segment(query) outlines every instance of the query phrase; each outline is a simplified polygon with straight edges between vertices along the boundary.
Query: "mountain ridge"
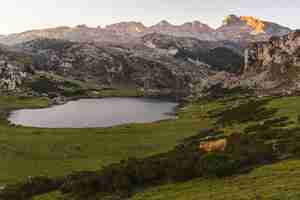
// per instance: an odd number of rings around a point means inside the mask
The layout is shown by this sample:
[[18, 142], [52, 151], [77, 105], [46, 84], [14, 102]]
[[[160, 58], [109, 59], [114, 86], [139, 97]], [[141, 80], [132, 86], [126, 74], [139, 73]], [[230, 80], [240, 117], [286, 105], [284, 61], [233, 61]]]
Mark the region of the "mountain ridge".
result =
[[164, 19], [158, 23], [151, 26], [145, 26], [142, 22], [130, 21], [121, 22], [108, 25], [103, 28], [99, 26], [94, 28], [86, 25], [79, 25], [74, 27], [62, 26], [51, 28], [32, 30], [19, 33], [11, 34], [4, 36], [0, 36], [0, 43], [8, 45], [13, 45], [39, 38], [47, 38], [62, 39], [80, 42], [85, 42], [90, 41], [97, 42], [120, 43], [129, 43], [136, 42], [136, 39], [151, 33], [158, 33], [181, 37], [193, 37], [202, 40], [216, 41], [225, 40], [229, 40], [239, 42], [265, 41], [274, 36], [281, 36], [289, 33], [291, 29], [274, 23], [258, 19], [254, 17], [244, 16], [239, 17], [235, 15], [230, 15], [223, 20], [223, 25], [215, 29], [206, 24], [196, 20], [190, 22], [186, 22], [179, 25], [174, 25]]

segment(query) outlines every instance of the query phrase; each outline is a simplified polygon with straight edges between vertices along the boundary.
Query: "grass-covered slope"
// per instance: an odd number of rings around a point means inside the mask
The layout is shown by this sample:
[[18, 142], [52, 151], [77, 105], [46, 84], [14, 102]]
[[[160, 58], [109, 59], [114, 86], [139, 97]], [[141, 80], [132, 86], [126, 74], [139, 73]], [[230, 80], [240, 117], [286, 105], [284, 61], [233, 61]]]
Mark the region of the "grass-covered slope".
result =
[[[278, 163], [264, 166], [256, 169], [247, 174], [221, 179], [212, 179], [200, 178], [189, 181], [170, 184], [149, 188], [143, 191], [139, 191], [130, 199], [135, 200], [166, 200], [170, 199], [175, 200], [197, 200], [201, 199], [208, 200], [212, 199], [215, 200], [254, 200], [259, 197], [263, 200], [296, 200], [300, 199], [300, 181], [298, 169], [300, 168], [300, 160], [287, 160]], [[35, 197], [34, 200], [58, 200], [62, 198], [62, 194], [58, 192], [53, 192], [51, 193]]]
[[[298, 160], [299, 151], [298, 118], [300, 97], [269, 98], [257, 99], [248, 97], [241, 98], [200, 101], [188, 104], [179, 111], [177, 119], [148, 124], [133, 124], [103, 129], [38, 129], [17, 127], [13, 128], [2, 122], [0, 127], [2, 143], [2, 160], [4, 164], [0, 166], [0, 179], [3, 184], [15, 182], [29, 176], [47, 175], [51, 177], [69, 174], [74, 170], [99, 170], [102, 166], [132, 157], [140, 158], [150, 156], [169, 151], [177, 144], [183, 142], [185, 138], [198, 139], [194, 135], [198, 134], [201, 129], [212, 127], [224, 132], [223, 136], [227, 137], [235, 133], [249, 134], [251, 139], [269, 144], [278, 143], [280, 159], [271, 165], [269, 161], [267, 166], [260, 165], [254, 170], [247, 174], [232, 177], [211, 180], [202, 178], [183, 183], [176, 183], [155, 188], [150, 188], [136, 194], [134, 198], [139, 199], [196, 199], [210, 197], [213, 193], [216, 199], [253, 199], [253, 195], [261, 195], [265, 197], [284, 195], [289, 194], [289, 189], [296, 199], [297, 181], [297, 168], [300, 164]], [[37, 105], [41, 106], [41, 100], [33, 99], [22, 100], [11, 97], [1, 97], [2, 108], [8, 108]], [[259, 148], [256, 144], [247, 143], [246, 155], [238, 153], [246, 150], [242, 145], [237, 146], [238, 151], [231, 151], [230, 156], [237, 162], [243, 161]], [[50, 193], [35, 198], [39, 200], [49, 199], [55, 200], [62, 195], [58, 192]], [[248, 194], [235, 192], [241, 186], [240, 191], [248, 191]], [[283, 189], [276, 190], [277, 186], [283, 185]], [[78, 182], [78, 184], [89, 184], [89, 178], [86, 183]], [[290, 161], [284, 160], [290, 157]], [[260, 188], [265, 184], [266, 188]], [[227, 197], [225, 192], [231, 195]]]
[[[44, 129], [17, 127], [10, 127], [3, 119], [0, 125], [0, 184], [12, 183], [30, 176], [36, 176], [43, 175], [52, 176], [65, 175], [75, 170], [93, 170], [98, 169], [107, 164], [131, 157], [143, 157], [170, 150], [178, 142], [197, 133], [200, 129], [208, 127], [211, 123], [198, 117], [193, 117], [190, 111], [185, 111], [179, 114], [179, 118], [175, 120], [171, 120], [148, 124], [134, 124], [119, 126], [111, 128], [87, 129]], [[47, 105], [47, 101], [40, 99], [0, 96], [0, 106], [1, 110], [5, 110], [16, 109], [26, 107], [38, 107]]]
[[300, 199], [300, 178], [299, 176], [300, 160], [287, 160], [274, 164], [265, 166], [258, 168], [247, 174], [221, 179], [206, 179], [202, 178], [186, 182], [166, 185], [149, 189], [135, 195], [131, 200], [165, 200], [169, 199], [176, 200], [197, 200], [201, 199], [206, 200], [253, 200], [257, 199], [268, 200], [296, 200]]

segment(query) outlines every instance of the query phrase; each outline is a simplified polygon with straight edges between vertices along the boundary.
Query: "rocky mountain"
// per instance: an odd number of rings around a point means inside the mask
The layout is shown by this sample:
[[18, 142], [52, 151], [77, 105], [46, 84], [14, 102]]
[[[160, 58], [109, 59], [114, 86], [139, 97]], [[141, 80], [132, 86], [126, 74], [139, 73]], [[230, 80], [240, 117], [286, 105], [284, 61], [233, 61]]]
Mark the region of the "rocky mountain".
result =
[[[157, 49], [163, 49], [167, 50], [178, 49], [193, 49], [200, 48], [204, 50], [215, 48], [215, 47], [225, 45], [227, 45], [221, 42], [220, 42], [201, 40], [191, 37], [184, 37], [172, 36], [168, 34], [153, 33], [145, 35], [141, 38], [144, 45], [145, 45], [150, 48]], [[234, 48], [238, 45], [232, 43], [232, 46], [229, 45], [229, 42], [227, 47], [232, 48], [230, 47]], [[238, 51], [240, 50], [235, 49]]]
[[[45, 72], [53, 74], [70, 79], [80, 81], [87, 84], [92, 83], [96, 84], [102, 88], [136, 88], [147, 95], [154, 96], [164, 96], [181, 98], [193, 95], [195, 91], [200, 89], [207, 85], [209, 76], [216, 72], [210, 70], [208, 65], [201, 63], [195, 63], [180, 59], [177, 59], [170, 55], [159, 52], [150, 48], [134, 49], [123, 48], [119, 46], [104, 46], [94, 43], [82, 43], [66, 41], [54, 39], [39, 39], [24, 43], [18, 46], [18, 51], [22, 51], [26, 53], [30, 59], [27, 67], [36, 73]], [[24, 83], [32, 81], [34, 77], [29, 75], [20, 80]], [[26, 64], [16, 67], [21, 73]], [[3, 69], [10, 69], [10, 66], [3, 64]], [[6, 76], [6, 73], [0, 72], [1, 76]], [[10, 80], [15, 80], [14, 77], [9, 77]], [[5, 83], [2, 79], [0, 83]], [[22, 83], [18, 81], [18, 86]], [[21, 86], [26, 86], [29, 84], [24, 84]]]
[[131, 36], [125, 34], [121, 36], [116, 33], [115, 31], [107, 29], [103, 29], [100, 27], [94, 28], [88, 27], [85, 25], [79, 25], [73, 28], [69, 27], [61, 27], [45, 29], [28, 31], [22, 33], [12, 34], [0, 39], [0, 43], [8, 45], [14, 45], [19, 44], [33, 40], [42, 38], [57, 39], [67, 40], [81, 42], [92, 42], [113, 43], [130, 43], [135, 42], [135, 39]]
[[119, 35], [125, 35], [138, 36], [142, 34], [146, 31], [147, 27], [142, 24], [143, 23], [137, 22], [121, 22], [119, 23], [118, 23], [106, 26], [105, 28], [106, 30], [114, 32]]
[[242, 77], [241, 82], [265, 93], [270, 93], [289, 94], [300, 90], [300, 30], [294, 31], [287, 35], [280, 37], [273, 37], [267, 42], [260, 42], [251, 44], [245, 51], [245, 65]]
[[228, 15], [223, 21], [223, 25], [216, 30], [219, 34], [224, 37], [224, 39], [235, 41], [241, 43], [246, 43], [256, 41], [264, 41], [268, 40], [271, 36], [282, 36], [287, 34], [292, 30], [288, 28], [277, 24], [272, 22], [265, 21], [255, 18], [251, 16], [243, 16], [239, 17], [235, 15]]
[[[24, 86], [23, 82], [31, 81], [35, 78], [29, 74], [25, 77], [21, 75], [26, 68], [31, 69], [32, 74], [36, 72], [44, 72], [51, 73], [74, 80], [78, 80], [85, 83], [94, 83], [102, 88], [114, 88], [125, 87], [136, 88], [148, 95], [186, 97], [192, 95], [201, 93], [203, 89], [222, 81], [229, 75], [225, 73], [217, 73], [220, 71], [237, 72], [242, 66], [243, 62], [241, 53], [243, 49], [236, 43], [228, 41], [202, 41], [195, 38], [187, 37], [178, 37], [156, 33], [141, 36], [139, 44], [135, 46], [115, 44], [106, 44], [94, 42], [75, 42], [67, 40], [53, 39], [37, 39], [19, 44], [14, 46], [4, 46], [6, 51], [1, 53], [1, 55], [7, 52], [13, 52], [16, 54], [11, 59], [26, 57], [26, 64], [21, 60], [19, 61], [21, 66], [17, 65], [14, 70], [18, 69], [20, 73], [16, 79], [13, 74], [9, 78], [14, 84], [5, 88], [11, 90], [20, 89]], [[3, 69], [12, 69], [7, 64], [3, 65]], [[78, 27], [78, 29], [86, 29], [86, 27]], [[4, 71], [0, 73], [6, 77]], [[1, 82], [4, 84], [4, 78]], [[18, 54], [23, 56], [15, 56]]]
[[225, 70], [231, 72], [237, 72], [242, 67], [243, 63], [243, 58], [242, 54], [243, 48], [237, 43], [229, 41], [204, 41], [189, 37], [177, 37], [155, 33], [142, 36], [142, 40], [145, 46], [156, 50], [162, 53], [173, 55], [175, 58], [184, 59], [190, 62], [199, 63], [205, 63], [209, 65], [213, 69], [219, 71]]
[[[11, 46], [1, 46], [0, 59], [0, 86], [2, 90], [12, 90], [21, 89], [22, 82], [31, 81], [35, 78], [31, 74], [41, 71], [88, 83], [92, 82], [103, 88], [107, 87], [116, 88], [121, 86], [137, 88], [146, 94], [153, 95], [176, 96], [185, 97], [196, 94], [200, 94], [203, 89], [220, 82], [229, 85], [239, 83], [245, 83], [249, 86], [264, 89], [270, 88], [296, 90], [298, 75], [297, 70], [298, 62], [298, 31], [293, 32], [286, 36], [280, 36], [291, 31], [288, 28], [269, 22], [259, 20], [252, 17], [238, 17], [234, 15], [229, 15], [221, 27], [215, 30], [197, 21], [180, 25], [173, 25], [165, 20], [156, 25], [148, 27], [138, 22], [122, 22], [104, 27], [92, 28], [82, 25], [73, 28], [67, 27], [62, 27], [40, 30], [36, 30], [0, 37], [0, 41]], [[271, 38], [270, 42], [264, 42], [252, 43], [246, 51], [245, 61], [243, 57], [245, 46], [253, 41], [267, 40]], [[245, 62], [241, 78], [237, 78], [235, 74], [240, 72]], [[205, 38], [205, 33], [215, 38]]]
[[74, 28], [68, 27], [61, 27], [46, 29], [27, 31], [22, 33], [12, 34], [4, 37], [0, 37], [0, 43], [8, 45], [13, 45], [22, 43], [30, 41], [35, 39], [42, 38], [58, 39], [74, 41], [75, 42], [84, 42], [115, 43], [125, 43], [129, 44], [134, 43], [139, 43], [139, 37], [151, 33], [158, 32], [156, 33], [168, 34], [176, 36], [181, 36], [194, 37], [199, 39], [208, 40], [215, 40], [214, 36], [212, 35], [213, 29], [199, 22], [187, 23], [180, 26], [171, 25], [171, 24], [165, 21], [163, 21], [156, 25], [149, 27], [144, 26], [141, 22], [123, 22], [115, 24], [109, 25], [104, 28], [99, 27], [95, 28], [88, 27], [85, 25], [80, 25]]
[[203, 40], [216, 40], [215, 30], [207, 25], [202, 23], [198, 21], [188, 22], [181, 25], [174, 25], [165, 20], [163, 20], [157, 24], [148, 28], [145, 33], [157, 33], [175, 36], [180, 37], [192, 37], [197, 38]]
[[155, 25], [148, 27], [139, 22], [122, 22], [102, 27], [92, 28], [85, 25], [80, 25], [76, 27], [61, 27], [29, 31], [0, 37], [0, 43], [8, 45], [13, 45], [29, 41], [40, 38], [44, 38], [68, 40], [76, 42], [89, 42], [112, 43], [134, 44], [139, 43], [142, 36], [153, 33], [157, 33], [180, 37], [191, 37], [202, 40], [213, 41], [219, 41], [228, 40], [238, 42], [246, 46], [249, 42], [256, 41], [267, 40], [272, 36], [281, 36], [286, 34], [291, 31], [289, 28], [273, 23], [246, 16], [238, 17], [234, 15], [229, 15], [224, 21], [222, 26], [218, 29], [214, 29], [205, 24], [198, 21], [188, 22], [181, 25], [174, 25], [165, 20], [162, 21]]

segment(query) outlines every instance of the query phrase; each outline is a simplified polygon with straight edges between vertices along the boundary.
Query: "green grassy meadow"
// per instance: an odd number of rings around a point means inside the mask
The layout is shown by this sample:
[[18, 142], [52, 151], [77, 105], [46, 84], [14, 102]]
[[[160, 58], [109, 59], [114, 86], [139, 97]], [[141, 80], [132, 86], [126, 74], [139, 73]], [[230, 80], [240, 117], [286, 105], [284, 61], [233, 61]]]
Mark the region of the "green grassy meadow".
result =
[[[132, 157], [144, 157], [168, 151], [185, 138], [195, 135], [201, 130], [216, 126], [217, 118], [210, 117], [210, 113], [237, 105], [245, 100], [234, 99], [227, 101], [218, 100], [212, 101], [200, 101], [189, 103], [177, 112], [177, 119], [145, 124], [130, 124], [107, 128], [85, 129], [46, 129], [19, 127], [10, 126], [2, 117], [0, 124], [0, 184], [14, 183], [27, 177], [43, 175], [52, 177], [70, 174], [72, 171], [97, 170], [108, 164]], [[132, 200], [153, 200], [174, 199], [178, 200], [209, 199], [223, 200], [256, 199], [254, 195], [259, 194], [264, 199], [269, 199], [281, 196], [278, 200], [292, 200], [300, 199], [299, 193], [300, 185], [300, 175], [297, 169], [300, 169], [300, 160], [294, 159], [260, 167], [249, 173], [228, 178], [211, 180], [202, 178], [186, 182], [160, 186], [137, 193]], [[283, 98], [274, 98], [267, 103], [265, 107], [277, 109], [274, 117], [287, 116], [292, 123], [287, 126], [292, 127], [297, 125], [300, 112], [300, 97], [285, 97]], [[34, 108], [47, 106], [47, 101], [42, 98], [29, 98], [6, 96], [0, 96], [0, 112], [4, 113], [8, 110], [23, 108]], [[252, 122], [234, 123], [223, 128], [226, 134], [230, 134], [235, 131], [241, 131]], [[34, 198], [34, 200], [56, 200], [59, 195], [57, 192]]]
[[[210, 120], [203, 120], [197, 116], [193, 116], [188, 109], [180, 113], [177, 120], [169, 120], [148, 124], [133, 124], [118, 126], [110, 128], [86, 129], [48, 129], [17, 127], [10, 127], [3, 119], [0, 125], [0, 184], [12, 183], [23, 179], [29, 176], [37, 176], [41, 175], [52, 176], [59, 176], [68, 174], [73, 171], [90, 170], [96, 170], [107, 164], [131, 157], [144, 157], [169, 150], [182, 140], [197, 133], [201, 129], [210, 126]], [[0, 107], [8, 109], [12, 109], [47, 106], [47, 102], [42, 99], [20, 99], [16, 97], [0, 97]], [[198, 108], [190, 108], [193, 110]]]

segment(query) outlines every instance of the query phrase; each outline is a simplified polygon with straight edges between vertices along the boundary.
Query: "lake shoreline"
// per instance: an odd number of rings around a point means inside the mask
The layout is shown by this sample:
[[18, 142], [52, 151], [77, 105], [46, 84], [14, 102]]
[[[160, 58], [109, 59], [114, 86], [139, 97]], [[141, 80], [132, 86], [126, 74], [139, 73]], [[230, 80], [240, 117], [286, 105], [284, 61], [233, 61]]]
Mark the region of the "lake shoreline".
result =
[[[62, 129], [69, 128], [74, 129], [107, 128], [115, 126], [130, 124], [139, 124], [159, 122], [159, 121], [176, 119], [177, 114], [180, 108], [181, 104], [174, 101], [169, 101], [165, 98], [161, 99], [144, 97], [103, 97], [99, 98], [93, 97], [86, 98], [75, 98], [69, 99], [64, 104], [54, 105], [53, 104], [45, 107], [12, 109], [6, 114], [6, 119], [9, 125], [14, 127], [19, 126], [29, 128], [39, 128]], [[57, 120], [57, 124], [63, 124], [64, 119], [68, 119], [64, 123], [73, 123], [72, 120], [83, 120], [73, 125], [43, 125], [43, 123], [51, 123], [52, 119]], [[47, 112], [39, 116], [47, 116], [43, 122], [43, 118], [36, 118], [35, 113]], [[55, 112], [55, 119], [51, 113], [51, 107], [55, 110], [60, 109], [60, 114]], [[89, 110], [89, 106], [93, 107], [93, 103], [101, 112], [99, 112], [94, 109]], [[130, 108], [136, 108], [136, 112], [128, 112]], [[99, 125], [91, 124], [92, 123], [96, 123], [96, 120], [100, 120]], [[81, 114], [76, 114], [77, 110], [79, 110], [82, 109]], [[59, 116], [63, 116], [67, 118], [59, 119]], [[66, 117], [71, 112], [73, 115]], [[104, 105], [109, 107], [100, 107]], [[125, 103], [129, 105], [121, 105]], [[73, 108], [69, 108], [72, 104]], [[91, 119], [90, 115], [94, 116]], [[95, 111], [97, 113], [94, 117]], [[20, 116], [15, 117], [16, 114]], [[106, 98], [109, 101], [105, 101]], [[65, 105], [65, 108], [61, 107]], [[138, 117], [135, 115], [141, 115]], [[78, 124], [84, 124], [79, 126]]]

